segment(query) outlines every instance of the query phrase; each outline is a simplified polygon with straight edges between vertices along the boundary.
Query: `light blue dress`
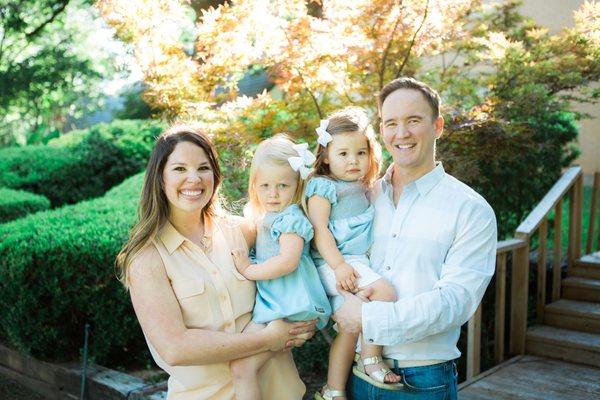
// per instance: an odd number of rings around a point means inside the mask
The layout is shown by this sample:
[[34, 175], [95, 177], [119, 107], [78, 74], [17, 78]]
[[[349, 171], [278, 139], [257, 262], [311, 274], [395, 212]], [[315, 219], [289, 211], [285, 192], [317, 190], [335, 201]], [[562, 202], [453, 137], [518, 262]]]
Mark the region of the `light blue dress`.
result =
[[[317, 194], [331, 202], [331, 209], [328, 226], [336, 241], [337, 246], [344, 259], [348, 256], [365, 256], [373, 241], [373, 230], [374, 208], [370, 203], [366, 195], [366, 189], [360, 181], [349, 182], [317, 176], [312, 178], [308, 183], [304, 193], [307, 199]], [[326, 263], [315, 248], [311, 252], [316, 265], [320, 266]]]
[[295, 203], [276, 213], [267, 213], [257, 228], [257, 236], [255, 250], [256, 263], [261, 263], [280, 253], [279, 238], [282, 233], [295, 233], [304, 239], [304, 246], [298, 267], [292, 272], [284, 276], [269, 280], [256, 281], [257, 289], [256, 300], [253, 315], [253, 321], [257, 323], [266, 323], [279, 318], [285, 318], [291, 321], [303, 321], [317, 319], [317, 325], [319, 329], [325, 327], [331, 314], [331, 307], [310, 254], [310, 241], [314, 235], [314, 231], [310, 222]]

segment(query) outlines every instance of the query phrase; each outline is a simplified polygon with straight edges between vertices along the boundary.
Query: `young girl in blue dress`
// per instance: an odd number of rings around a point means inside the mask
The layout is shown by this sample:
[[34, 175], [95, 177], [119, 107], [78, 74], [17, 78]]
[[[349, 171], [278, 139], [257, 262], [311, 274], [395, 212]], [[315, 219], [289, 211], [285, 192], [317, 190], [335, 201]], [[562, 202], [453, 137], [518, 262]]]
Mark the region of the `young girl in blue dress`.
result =
[[[356, 107], [351, 107], [336, 112], [323, 121], [317, 130], [318, 144], [314, 174], [307, 183], [305, 193], [308, 216], [315, 230], [313, 257], [326, 292], [330, 296], [334, 312], [344, 301], [336, 289], [336, 284], [345, 290], [357, 293], [368, 300], [396, 301], [396, 294], [393, 285], [371, 269], [367, 253], [373, 241], [372, 229], [374, 210], [367, 197], [367, 191], [378, 176], [382, 149], [376, 140], [374, 132], [363, 109]], [[358, 334], [340, 331], [333, 343], [330, 351], [327, 383], [321, 392], [316, 395], [316, 399], [345, 399], [344, 391], [354, 356]], [[361, 347], [361, 360], [355, 370], [355, 374], [375, 385], [389, 389], [399, 388], [399, 377], [390, 370], [381, 358], [382, 347], [362, 342]]]
[[[314, 234], [313, 228], [299, 205], [303, 198], [304, 180], [309, 174], [308, 165], [316, 160], [306, 144], [295, 145], [287, 136], [279, 134], [260, 143], [254, 155], [249, 178], [249, 202], [246, 209], [248, 216], [256, 223], [255, 260], [251, 261], [245, 251], [234, 251], [233, 255], [237, 270], [248, 279], [256, 281], [257, 291], [252, 322], [245, 328], [245, 332], [261, 329], [267, 322], [282, 318], [293, 321], [317, 320], [317, 327], [321, 330], [327, 323], [332, 310], [310, 255], [310, 242]], [[260, 388], [257, 379], [257, 372], [270, 356], [270, 351], [250, 357], [236, 360], [231, 363], [236, 399], [261, 399]]]

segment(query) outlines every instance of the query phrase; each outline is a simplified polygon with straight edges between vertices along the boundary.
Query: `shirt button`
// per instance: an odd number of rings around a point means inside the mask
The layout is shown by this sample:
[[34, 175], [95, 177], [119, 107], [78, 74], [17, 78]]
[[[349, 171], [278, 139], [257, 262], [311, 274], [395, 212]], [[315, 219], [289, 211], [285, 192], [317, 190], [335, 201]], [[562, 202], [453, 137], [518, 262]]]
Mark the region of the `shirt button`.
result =
[[369, 339], [368, 340], [369, 343], [373, 343], [375, 341], [371, 338]]
[[392, 238], [396, 238], [397, 236], [396, 232], [395, 234], [394, 232], [392, 235]]
[[389, 271], [390, 269], [391, 271], [391, 266], [386, 266], [385, 269]]

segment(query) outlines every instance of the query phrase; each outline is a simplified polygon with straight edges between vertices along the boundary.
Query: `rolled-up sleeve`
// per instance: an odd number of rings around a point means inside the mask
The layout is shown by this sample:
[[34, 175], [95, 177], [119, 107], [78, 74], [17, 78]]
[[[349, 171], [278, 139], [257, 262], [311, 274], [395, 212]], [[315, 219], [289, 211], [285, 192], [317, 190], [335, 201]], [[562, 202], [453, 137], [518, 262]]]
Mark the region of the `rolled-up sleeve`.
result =
[[403, 298], [394, 303], [377, 301], [363, 304], [362, 309], [363, 336], [367, 342], [388, 346], [414, 342], [464, 324], [475, 312], [495, 271], [497, 236], [496, 219], [492, 209], [484, 200], [474, 199], [462, 205], [458, 218], [456, 233], [442, 265], [439, 279], [430, 290], [419, 294], [413, 297]]

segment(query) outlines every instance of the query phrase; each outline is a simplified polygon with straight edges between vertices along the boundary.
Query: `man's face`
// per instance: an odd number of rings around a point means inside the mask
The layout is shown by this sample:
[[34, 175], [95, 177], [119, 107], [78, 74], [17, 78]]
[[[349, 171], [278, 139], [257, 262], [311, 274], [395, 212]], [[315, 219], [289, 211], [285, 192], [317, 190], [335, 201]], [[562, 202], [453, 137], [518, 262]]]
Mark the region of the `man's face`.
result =
[[433, 120], [432, 110], [424, 95], [416, 89], [400, 89], [391, 93], [384, 101], [381, 108], [381, 121], [380, 130], [386, 148], [391, 155], [395, 164], [409, 174], [422, 175], [428, 172], [435, 166], [435, 140], [441, 136], [443, 129], [443, 120], [441, 116]]

